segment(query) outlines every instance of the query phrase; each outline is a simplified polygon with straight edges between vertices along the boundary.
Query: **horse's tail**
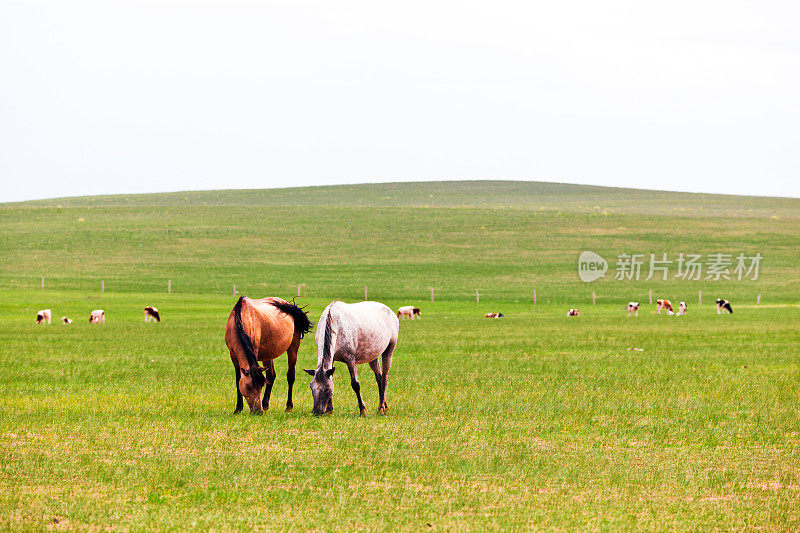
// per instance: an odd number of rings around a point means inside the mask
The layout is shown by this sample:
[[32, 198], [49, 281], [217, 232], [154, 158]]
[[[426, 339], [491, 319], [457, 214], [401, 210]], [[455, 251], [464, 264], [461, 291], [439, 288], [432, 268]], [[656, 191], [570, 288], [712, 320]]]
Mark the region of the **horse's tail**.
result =
[[295, 331], [302, 338], [313, 326], [304, 307], [300, 307], [292, 303], [275, 300], [270, 303], [281, 311], [289, 315], [293, 318]]
[[236, 333], [243, 348], [250, 368], [249, 372], [255, 387], [260, 388], [265, 384], [266, 380], [258, 364], [250, 338], [244, 330], [241, 319], [241, 310], [243, 301], [246, 296], [241, 296], [233, 308]]

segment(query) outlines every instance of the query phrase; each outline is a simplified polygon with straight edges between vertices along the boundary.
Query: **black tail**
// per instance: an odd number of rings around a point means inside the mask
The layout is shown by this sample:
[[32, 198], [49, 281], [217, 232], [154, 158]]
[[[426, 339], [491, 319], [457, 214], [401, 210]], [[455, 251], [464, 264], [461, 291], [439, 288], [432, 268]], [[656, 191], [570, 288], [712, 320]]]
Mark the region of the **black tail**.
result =
[[241, 320], [241, 307], [245, 296], [241, 296], [233, 308], [236, 333], [245, 352], [246, 357], [250, 367], [249, 372], [255, 387], [260, 388], [265, 384], [265, 378], [258, 364], [251, 341], [243, 328]]
[[310, 331], [312, 325], [307, 313], [304, 309], [292, 303], [273, 300], [272, 304], [281, 311], [291, 316], [294, 322], [295, 332], [299, 334], [301, 338]]

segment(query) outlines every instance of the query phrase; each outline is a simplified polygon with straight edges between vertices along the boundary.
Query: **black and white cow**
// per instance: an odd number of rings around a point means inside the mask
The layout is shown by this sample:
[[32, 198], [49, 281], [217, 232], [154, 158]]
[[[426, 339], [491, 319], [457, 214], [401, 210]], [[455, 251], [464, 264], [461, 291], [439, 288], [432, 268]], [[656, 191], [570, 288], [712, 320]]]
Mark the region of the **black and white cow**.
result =
[[154, 307], [150, 306], [146, 306], [144, 309], [145, 322], [149, 322], [153, 320], [160, 322], [160, 315], [158, 309]]
[[722, 314], [726, 312], [733, 314], [732, 306], [729, 301], [721, 298], [716, 299], [716, 306], [717, 314]]
[[50, 309], [45, 309], [37, 312], [36, 325], [45, 323], [50, 324], [51, 320], [52, 313]]

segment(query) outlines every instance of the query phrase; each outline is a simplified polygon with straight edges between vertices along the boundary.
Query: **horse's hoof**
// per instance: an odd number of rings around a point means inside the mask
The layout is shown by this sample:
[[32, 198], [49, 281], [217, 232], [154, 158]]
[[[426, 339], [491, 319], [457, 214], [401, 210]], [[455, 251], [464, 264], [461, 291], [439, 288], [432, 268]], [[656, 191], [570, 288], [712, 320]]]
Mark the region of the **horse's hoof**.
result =
[[287, 405], [285, 412], [291, 412], [293, 409], [293, 405]]
[[366, 417], [366, 413], [365, 409], [361, 409], [360, 412], [359, 417], [363, 417], [362, 418]]
[[238, 414], [243, 410], [241, 409], [238, 409], [234, 410], [233, 414]]

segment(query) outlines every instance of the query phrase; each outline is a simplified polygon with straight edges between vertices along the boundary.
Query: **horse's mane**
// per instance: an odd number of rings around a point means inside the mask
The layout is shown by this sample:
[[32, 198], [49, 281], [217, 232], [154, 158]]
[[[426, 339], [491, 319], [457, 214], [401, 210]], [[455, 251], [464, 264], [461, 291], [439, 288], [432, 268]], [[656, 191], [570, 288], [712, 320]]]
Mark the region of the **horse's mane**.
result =
[[255, 387], [260, 388], [265, 384], [266, 380], [259, 366], [256, 358], [251, 340], [244, 330], [241, 319], [241, 310], [243, 301], [246, 296], [241, 296], [233, 308], [236, 333], [244, 350], [248, 363], [250, 367], [249, 372]]
[[[332, 334], [332, 326], [331, 311], [329, 307], [325, 328], [323, 346], [323, 351], [322, 362], [327, 361], [330, 357], [330, 349]], [[319, 368], [322, 369], [322, 364]]]
[[300, 307], [295, 304], [279, 300], [273, 300], [269, 303], [281, 311], [291, 316], [294, 322], [295, 332], [299, 334], [301, 338], [312, 329], [312, 324], [304, 307]]

